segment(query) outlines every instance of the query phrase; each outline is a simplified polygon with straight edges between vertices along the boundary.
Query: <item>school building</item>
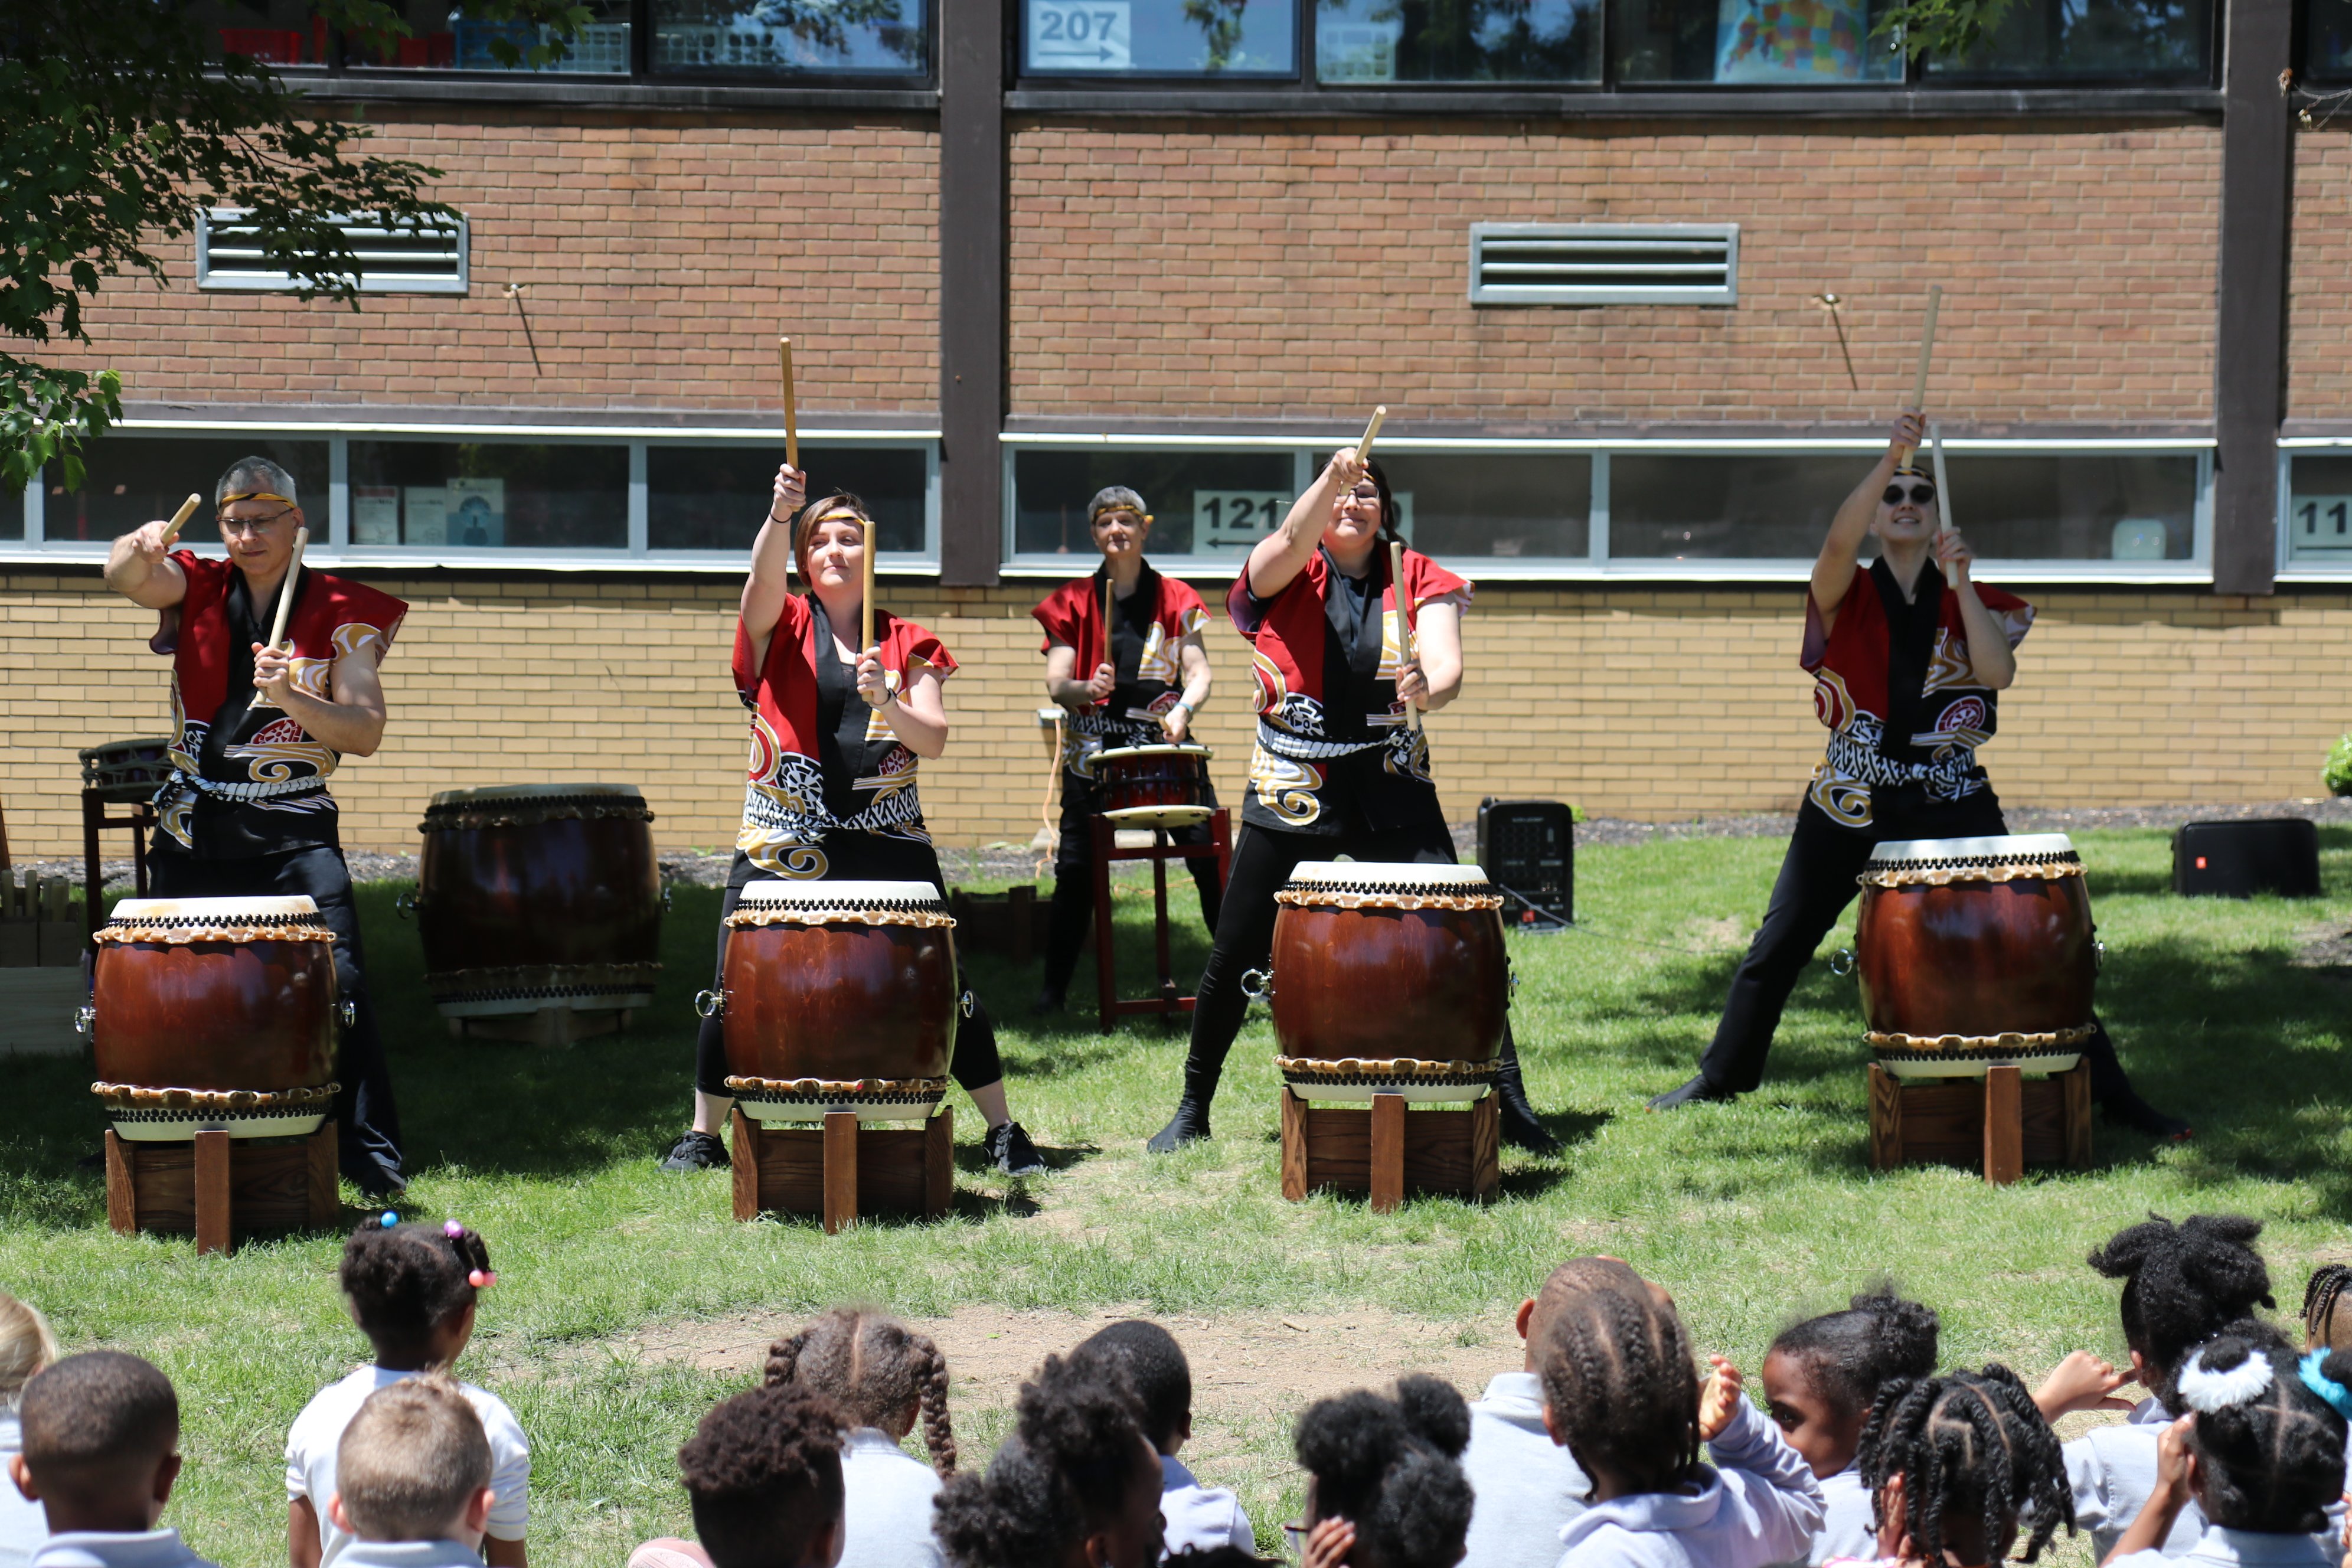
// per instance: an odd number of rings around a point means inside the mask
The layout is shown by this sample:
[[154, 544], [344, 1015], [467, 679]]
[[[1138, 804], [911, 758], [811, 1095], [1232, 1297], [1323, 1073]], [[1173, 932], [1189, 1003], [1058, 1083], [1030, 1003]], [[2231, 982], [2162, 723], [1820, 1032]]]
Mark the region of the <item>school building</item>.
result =
[[[426, 163], [463, 222], [441, 233], [355, 236], [370, 263], [362, 310], [295, 300], [219, 212], [172, 257], [168, 289], [121, 279], [97, 300], [89, 365], [122, 372], [131, 424], [92, 447], [79, 492], [53, 472], [0, 510], [0, 804], [17, 855], [79, 852], [76, 749], [168, 728], [167, 663], [145, 649], [152, 618], [101, 589], [105, 543], [257, 451], [294, 471], [316, 532], [310, 558], [413, 603], [384, 677], [394, 720], [383, 752], [336, 776], [351, 847], [407, 849], [436, 789], [584, 778], [642, 785], [667, 848], [729, 845], [740, 806], [745, 725], [726, 674], [735, 595], [782, 448], [776, 335], [793, 336], [804, 467], [879, 509], [886, 603], [932, 626], [960, 660], [950, 756], [924, 768], [927, 809], [944, 844], [1029, 839], [1047, 778], [1034, 603], [1091, 563], [1082, 508], [1102, 484], [1132, 485], [1153, 507], [1153, 560], [1218, 601], [1249, 544], [1378, 403], [1391, 411], [1381, 443], [1416, 544], [1477, 582], [1466, 696], [1429, 723], [1451, 815], [1492, 794], [1565, 797], [1597, 814], [1653, 817], [1791, 807], [1823, 743], [1797, 658], [1802, 580], [1823, 528], [1910, 394], [1930, 285], [1943, 288], [1927, 400], [1947, 443], [1952, 516], [1984, 557], [1978, 573], [2041, 607], [1987, 761], [2004, 799], [2056, 806], [2314, 795], [2352, 668], [2352, 0], [2019, 0], [1968, 58], [1906, 59], [1864, 0], [917, 0], [771, 8], [724, 0], [605, 0], [561, 69], [505, 70], [442, 0], [409, 0], [416, 37], [373, 53], [315, 26], [302, 0], [206, 0], [223, 47], [273, 60], [330, 114], [373, 128], [373, 151]], [[1222, 623], [1211, 636], [1219, 684], [1200, 728], [1236, 802], [1251, 733], [1245, 649]]]

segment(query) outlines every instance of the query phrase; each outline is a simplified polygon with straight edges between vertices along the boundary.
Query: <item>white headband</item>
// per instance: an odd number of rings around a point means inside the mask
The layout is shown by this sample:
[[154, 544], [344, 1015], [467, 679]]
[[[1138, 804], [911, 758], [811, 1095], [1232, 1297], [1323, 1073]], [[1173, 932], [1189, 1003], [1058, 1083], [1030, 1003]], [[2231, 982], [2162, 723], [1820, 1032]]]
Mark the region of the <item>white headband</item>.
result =
[[2200, 1414], [2210, 1414], [2247, 1403], [2268, 1390], [2274, 1383], [2275, 1372], [2268, 1357], [2250, 1350], [2246, 1361], [2223, 1372], [2206, 1367], [2202, 1350], [2180, 1372], [2177, 1384], [2184, 1404]]

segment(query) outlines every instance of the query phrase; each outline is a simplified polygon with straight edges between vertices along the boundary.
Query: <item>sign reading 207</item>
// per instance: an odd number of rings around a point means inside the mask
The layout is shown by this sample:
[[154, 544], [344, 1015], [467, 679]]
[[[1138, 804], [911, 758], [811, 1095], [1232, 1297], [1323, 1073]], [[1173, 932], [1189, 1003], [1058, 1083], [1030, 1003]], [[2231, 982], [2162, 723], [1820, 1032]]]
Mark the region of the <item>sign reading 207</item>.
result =
[[1130, 69], [1130, 0], [1029, 0], [1025, 7], [1028, 23], [1027, 51], [1030, 68], [1041, 70], [1118, 71]]

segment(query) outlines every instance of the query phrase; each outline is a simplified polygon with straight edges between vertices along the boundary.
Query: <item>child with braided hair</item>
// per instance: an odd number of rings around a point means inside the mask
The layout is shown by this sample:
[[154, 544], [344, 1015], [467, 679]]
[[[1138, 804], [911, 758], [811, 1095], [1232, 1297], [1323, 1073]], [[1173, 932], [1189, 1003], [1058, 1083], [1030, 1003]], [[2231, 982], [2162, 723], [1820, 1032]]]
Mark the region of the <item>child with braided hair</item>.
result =
[[1037, 1373], [1022, 1385], [1016, 1403], [1014, 1430], [995, 1453], [984, 1474], [960, 1473], [946, 1482], [936, 1501], [936, 1532], [951, 1568], [1154, 1568], [1163, 1552], [1160, 1459], [1136, 1417], [1132, 1391], [1112, 1368], [1094, 1358], [1048, 1356]]
[[1931, 1308], [1899, 1298], [1889, 1285], [1851, 1298], [1849, 1309], [1805, 1319], [1785, 1329], [1773, 1342], [1760, 1370], [1766, 1406], [1790, 1443], [1807, 1462], [1824, 1494], [1825, 1521], [1814, 1537], [1807, 1561], [1817, 1565], [1832, 1557], [1871, 1556], [1875, 1540], [1871, 1493], [1862, 1480], [1857, 1462], [1862, 1435], [1884, 1384], [1928, 1376], [1936, 1369], [1939, 1321]]
[[1285, 1529], [1301, 1537], [1302, 1561], [1308, 1568], [1448, 1568], [1464, 1560], [1472, 1511], [1472, 1489], [1458, 1462], [1470, 1436], [1470, 1415], [1465, 1401], [1450, 1384], [1424, 1374], [1400, 1378], [1393, 1400], [1365, 1389], [1318, 1402], [1302, 1414], [1294, 1435], [1297, 1457], [1310, 1477], [1303, 1524]]
[[[765, 1385], [803, 1387], [825, 1397], [841, 1412], [846, 1430], [841, 1455], [845, 1542], [841, 1568], [940, 1568], [944, 1561], [929, 1523], [942, 1479], [955, 1473], [956, 1447], [947, 1402], [949, 1381], [944, 1358], [933, 1341], [875, 1309], [844, 1307], [826, 1312], [798, 1332], [773, 1343], [766, 1363]], [[921, 1418], [930, 1466], [909, 1457], [899, 1446]]]
[[[2033, 1563], [2063, 1524], [2072, 1534], [2074, 1523], [2062, 1447], [2020, 1379], [2005, 1366], [1990, 1363], [1978, 1373], [1958, 1372], [1893, 1382], [1882, 1388], [1860, 1442], [1859, 1468], [1874, 1510], [1875, 1568], [1979, 1568], [2007, 1560], [2024, 1520], [2032, 1527], [2021, 1561]], [[1868, 1559], [1832, 1558], [1832, 1568]]]
[[2352, 1352], [2352, 1293], [2347, 1293], [2347, 1287], [2352, 1287], [2352, 1267], [2342, 1263], [2327, 1263], [2315, 1269], [2308, 1280], [2303, 1304], [2305, 1351], [2332, 1350]]
[[[288, 1542], [290, 1568], [330, 1568], [353, 1539], [331, 1516], [328, 1504], [337, 1492], [337, 1449], [343, 1433], [370, 1394], [394, 1383], [450, 1368], [473, 1336], [478, 1296], [497, 1279], [480, 1235], [457, 1222], [404, 1225], [390, 1212], [360, 1226], [344, 1247], [338, 1276], [348, 1310], [375, 1351], [374, 1360], [314, 1395], [294, 1423], [287, 1442]], [[471, 1383], [457, 1385], [481, 1421], [494, 1461], [489, 1485], [495, 1498], [481, 1553], [490, 1568], [525, 1568], [530, 1466], [529, 1440], [505, 1402]]]

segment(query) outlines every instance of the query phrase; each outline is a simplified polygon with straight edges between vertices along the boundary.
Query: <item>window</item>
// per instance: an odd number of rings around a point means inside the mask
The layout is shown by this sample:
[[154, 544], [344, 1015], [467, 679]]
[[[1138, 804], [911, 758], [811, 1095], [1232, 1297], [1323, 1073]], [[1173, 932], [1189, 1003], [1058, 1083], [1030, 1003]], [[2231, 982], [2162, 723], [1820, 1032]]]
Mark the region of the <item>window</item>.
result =
[[1021, 0], [1020, 59], [1024, 74], [1257, 77], [1291, 78], [1297, 76], [1297, 0]]
[[1948, 61], [1927, 60], [1928, 79], [2113, 79], [2138, 83], [2163, 79], [2203, 81], [2210, 77], [2215, 13], [2210, 0], [2016, 0], [1995, 29], [1970, 55]]
[[[453, 15], [447, 0], [390, 0], [412, 30], [412, 37], [372, 43], [351, 37], [343, 40], [344, 64], [353, 67], [488, 71], [531, 68], [509, 67], [500, 61], [493, 45], [502, 41], [520, 49], [534, 47], [546, 37], [541, 28], [529, 23], [478, 20]], [[567, 56], [541, 69], [558, 73], [626, 74], [631, 70], [631, 0], [574, 0], [589, 12], [589, 22], [569, 40]]]
[[479, 441], [353, 440], [350, 449], [351, 543], [354, 546], [445, 549], [623, 549], [627, 545], [627, 448], [625, 445]]
[[1315, 21], [1318, 80], [1332, 85], [1513, 81], [1591, 82], [1601, 78], [1599, 0], [1320, 0]]
[[2352, 0], [2308, 0], [2304, 16], [2304, 79], [2317, 84], [2352, 81]]
[[1817, 553], [1832, 514], [1868, 468], [1869, 458], [1842, 455], [1704, 456], [1681, 453], [1644, 454], [1622, 450], [1612, 455], [1609, 484], [1611, 555], [1675, 560], [1809, 559]]
[[263, 64], [279, 67], [318, 66], [331, 63], [332, 40], [326, 26], [309, 0], [200, 0], [185, 7], [182, 16], [195, 27], [211, 59], [236, 54]]
[[1626, 83], [1707, 83], [1796, 88], [1900, 81], [1904, 75], [1902, 54], [1871, 34], [1883, 6], [1879, 0], [1610, 0], [1611, 52], [1616, 78]]
[[187, 437], [107, 438], [82, 445], [85, 481], [79, 491], [67, 489], [61, 464], [47, 465], [41, 486], [42, 536], [48, 541], [108, 542], [151, 521], [170, 518], [191, 491], [205, 498], [183, 536], [195, 542], [217, 538], [210, 524], [217, 482], [234, 461], [256, 455], [277, 462], [292, 475], [313, 537], [324, 540], [330, 515], [330, 444], [324, 439], [289, 439], [268, 436], [219, 435]]
[[[469, 227], [463, 217], [450, 226], [386, 226], [356, 218], [335, 220], [361, 267], [356, 286], [361, 293], [467, 293]], [[195, 248], [198, 288], [228, 291], [292, 291], [298, 285], [291, 274], [268, 267], [255, 229], [239, 221], [243, 214], [228, 208], [199, 213]]]
[[1094, 557], [1095, 550], [1087, 526], [1087, 504], [1099, 489], [1119, 484], [1140, 493], [1155, 520], [1147, 552], [1160, 555], [1210, 558], [1239, 563], [1252, 545], [1281, 521], [1298, 489], [1297, 463], [1291, 450], [1218, 451], [1067, 451], [1021, 449], [1013, 457], [1014, 552], [1024, 555]]
[[[656, 445], [647, 447], [648, 544], [654, 550], [747, 551], [772, 501], [772, 483], [782, 455], [775, 447]], [[922, 447], [826, 446], [808, 442], [800, 448], [803, 469], [810, 476], [812, 500], [844, 489], [857, 496], [876, 521], [881, 552], [926, 553], [930, 483], [928, 454]]]
[[1560, 225], [1481, 223], [1471, 225], [1469, 300], [1476, 305], [1591, 305], [1615, 303], [1733, 305], [1737, 303], [1738, 225]]
[[1588, 555], [1592, 461], [1583, 454], [1446, 454], [1376, 450], [1375, 458], [1389, 481], [1398, 510], [1400, 530], [1417, 550], [1449, 559], [1488, 557], [1526, 560]]
[[2192, 455], [1982, 455], [1972, 453], [1948, 456], [1948, 473], [1952, 490], [1951, 517], [1980, 556], [1997, 560], [2025, 559], [2130, 563], [2188, 562], [2193, 556], [2199, 490], [2198, 461]]
[[761, 75], [804, 74], [922, 76], [928, 69], [927, 0], [823, 0], [797, 4], [781, 0], [652, 0], [652, 68], [658, 74]]
[[2352, 456], [2319, 455], [2299, 452], [2291, 457], [2284, 531], [2284, 558], [2289, 566], [2352, 569]]

